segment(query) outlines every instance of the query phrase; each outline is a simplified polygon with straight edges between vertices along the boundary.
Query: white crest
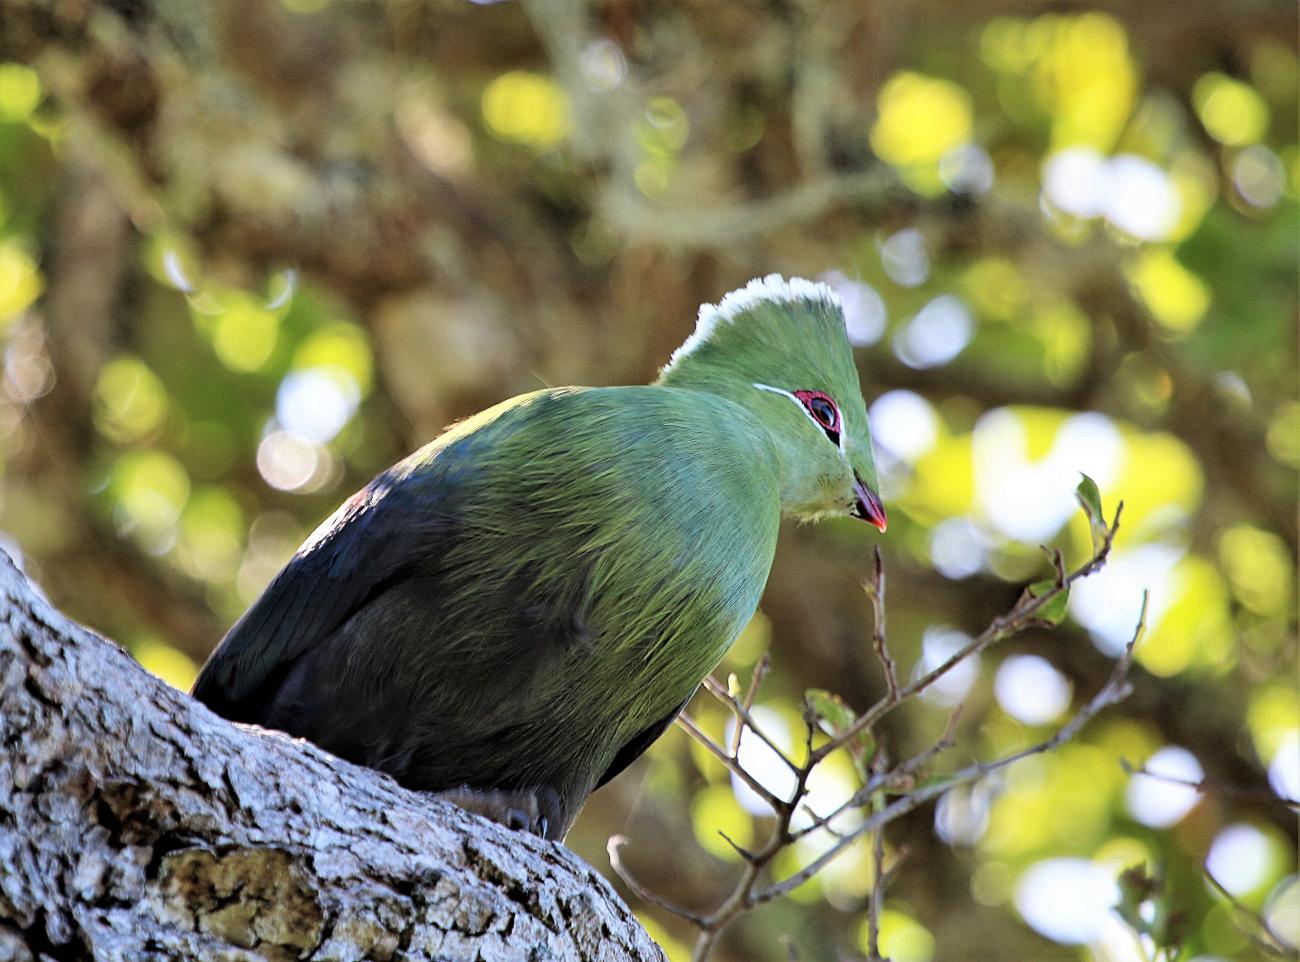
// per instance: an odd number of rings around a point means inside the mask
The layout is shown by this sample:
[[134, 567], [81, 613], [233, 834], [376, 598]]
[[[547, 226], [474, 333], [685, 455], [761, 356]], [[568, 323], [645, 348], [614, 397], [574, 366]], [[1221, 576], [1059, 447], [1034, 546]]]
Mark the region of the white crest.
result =
[[664, 373], [670, 371], [678, 361], [690, 354], [710, 338], [720, 323], [733, 323], [736, 318], [758, 305], [766, 303], [791, 303], [801, 301], [816, 301], [824, 303], [837, 310], [843, 310], [838, 294], [825, 284], [795, 277], [788, 280], [775, 273], [765, 277], [753, 279], [743, 288], [730, 292], [717, 304], [705, 304], [700, 307], [695, 330], [673, 354], [663, 369]]

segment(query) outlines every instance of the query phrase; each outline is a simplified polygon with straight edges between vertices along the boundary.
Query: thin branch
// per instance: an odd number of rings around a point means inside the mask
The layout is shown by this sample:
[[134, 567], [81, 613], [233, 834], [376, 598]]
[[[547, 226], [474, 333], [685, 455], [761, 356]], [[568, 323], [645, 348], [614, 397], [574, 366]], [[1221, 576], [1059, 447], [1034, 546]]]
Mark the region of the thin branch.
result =
[[885, 601], [886, 580], [881, 550], [877, 544], [874, 550], [874, 558], [872, 579], [864, 588], [873, 606], [873, 620], [872, 647], [884, 671], [887, 687], [887, 700], [892, 703], [897, 701], [899, 687], [896, 666], [888, 647], [886, 635], [886, 624]]
[[732, 750], [732, 755], [738, 755], [740, 744], [746, 725], [739, 723], [744, 721], [752, 711], [757, 692], [765, 679], [770, 667], [770, 656], [769, 651], [765, 649], [762, 653], [752, 672], [749, 686], [742, 704], [744, 715], [739, 718]]
[[[926, 690], [960, 661], [1034, 623], [1037, 613], [1076, 581], [1104, 566], [1121, 519], [1121, 502], [1103, 541], [1091, 558], [1069, 573], [1059, 552], [1047, 552], [1056, 574], [1052, 589], [1037, 597], [1026, 591], [1009, 613], [994, 619], [978, 637], [942, 665], [908, 685], [899, 685], [896, 665], [888, 649], [884, 611], [885, 579], [883, 561], [877, 551], [871, 579], [863, 586], [874, 609], [872, 647], [885, 673], [887, 694], [843, 731], [814, 750], [813, 741], [819, 729], [816, 713], [805, 703], [805, 741], [803, 761], [798, 764], [762, 730], [752, 715], [755, 696], [767, 670], [767, 658], [760, 660], [744, 698], [710, 677], [704, 686], [733, 712], [738, 730], [731, 753], [708, 737], [689, 716], [681, 715], [677, 723], [771, 807], [776, 820], [765, 842], [756, 850], [747, 850], [723, 835], [744, 861], [743, 871], [725, 900], [711, 913], [692, 913], [644, 891], [618, 863], [614, 870], [644, 899], [690, 921], [700, 930], [693, 951], [693, 962], [706, 962], [722, 932], [736, 917], [762, 903], [784, 896], [809, 880], [864, 834], [874, 833], [872, 858], [876, 861], [877, 888], [872, 891], [877, 927], [883, 890], [902, 859], [901, 854], [889, 871], [884, 868], [883, 827], [955, 786], [975, 782], [1030, 755], [1050, 751], [1075, 736], [1088, 720], [1129, 693], [1127, 678], [1134, 648], [1145, 629], [1146, 596], [1134, 635], [1104, 687], [1066, 725], [1044, 741], [991, 761], [973, 764], [917, 787], [915, 775], [953, 744], [961, 713], [960, 705], [951, 715], [939, 741], [892, 768], [882, 762], [883, 752], [878, 753], [863, 786], [829, 815], [812, 813], [811, 823], [795, 831], [791, 822], [805, 808], [809, 775], [828, 755], [870, 729], [888, 710]], [[744, 729], [751, 728], [782, 760], [796, 778], [789, 800], [778, 798], [743, 767], [736, 756]], [[759, 881], [786, 847], [820, 828], [834, 836], [833, 845], [798, 872], [760, 888]], [[843, 832], [833, 829], [829, 823], [844, 812], [870, 804], [873, 810], [858, 826]], [[615, 862], [619, 840], [611, 840], [611, 863]], [[880, 960], [878, 944], [873, 947], [872, 959]], [[904, 793], [888, 802], [891, 792]]]
[[965, 706], [959, 704], [950, 715], [944, 732], [940, 739], [916, 755], [891, 770], [873, 773], [866, 783], [848, 799], [827, 815], [816, 817], [813, 822], [794, 833], [793, 838], [797, 840], [827, 825], [849, 810], [863, 806], [877, 792], [883, 789], [902, 789], [907, 788], [915, 773], [921, 770], [939, 754], [953, 747], [958, 724]]
[[1033, 624], [1035, 615], [1071, 585], [1095, 572], [1105, 564], [1119, 528], [1123, 505], [1122, 501], [1118, 504], [1113, 520], [1099, 549], [1082, 565], [1063, 579], [1063, 583], [1036, 597], [1025, 592], [1011, 611], [994, 619], [982, 632], [940, 665], [909, 685], [883, 697], [840, 734], [815, 750], [814, 760], [819, 761], [846, 744], [862, 732], [871, 728], [885, 715], [900, 703], [925, 691], [958, 664], [994, 644], [1023, 630]]
[[756, 904], [786, 895], [818, 873], [859, 837], [910, 812], [954, 787], [975, 782], [1024, 758], [1052, 750], [1074, 737], [1082, 727], [1102, 710], [1126, 697], [1130, 691], [1126, 678], [1132, 663], [1133, 650], [1144, 632], [1148, 598], [1145, 592], [1140, 617], [1132, 638], [1103, 688], [1064, 726], [1047, 739], [1021, 750], [991, 761], [973, 764], [902, 797], [871, 816], [802, 869], [783, 880], [754, 893], [753, 898]]
[[723, 764], [731, 772], [743, 781], [771, 807], [778, 811], [789, 803], [775, 795], [739, 764], [737, 760], [702, 731], [690, 717], [683, 713], [677, 717], [676, 723]]
[[836, 206], [852, 203], [882, 205], [891, 195], [905, 195], [894, 173], [882, 164], [861, 171], [828, 175], [801, 183], [781, 193], [758, 201], [703, 207], [659, 206], [648, 203], [630, 185], [608, 191], [602, 199], [601, 211], [615, 229], [639, 241], [657, 243], [672, 247], [695, 249], [732, 246], [740, 240], [772, 230], [814, 220]]
[[1205, 795], [1222, 795], [1280, 803], [1292, 809], [1300, 809], [1300, 800], [1279, 794], [1269, 789], [1258, 789], [1219, 782], [1214, 782], [1204, 778], [1199, 780], [1189, 779], [1150, 770], [1144, 765], [1135, 767], [1125, 759], [1121, 758], [1120, 765], [1129, 776], [1144, 776], [1170, 784], [1186, 787]]
[[[881, 958], [879, 948], [879, 925], [883, 907], [883, 899], [885, 883], [884, 862], [885, 851], [884, 840], [884, 825], [873, 831], [873, 880], [867, 910], [868, 962], [880, 962]], [[888, 767], [888, 759], [883, 745], [872, 761], [871, 771], [875, 774], [883, 773]], [[877, 793], [872, 802], [874, 810], [878, 813], [883, 807], [884, 800], [882, 795]], [[877, 548], [877, 561], [879, 561], [879, 552]]]
[[612, 869], [638, 898], [698, 926], [705, 924], [705, 917], [675, 904], [646, 888], [630, 872], [623, 863], [621, 856], [621, 848], [629, 841], [624, 835], [615, 835], [610, 837], [607, 843], [607, 853]]
[[1203, 866], [1202, 873], [1207, 881], [1230, 905], [1238, 914], [1244, 916], [1257, 928], [1253, 931], [1241, 930], [1247, 935], [1263, 950], [1272, 955], [1285, 958], [1294, 958], [1298, 948], [1276, 931], [1262, 914], [1245, 905], [1224, 887], [1207, 868]]
[[737, 729], [732, 741], [730, 755], [734, 761], [738, 756], [741, 732], [745, 729], [749, 729], [774, 752], [792, 772], [797, 772], [798, 766], [785, 752], [757, 723], [753, 717], [748, 704], [737, 699], [712, 676], [706, 676], [702, 685], [732, 712], [737, 722]]

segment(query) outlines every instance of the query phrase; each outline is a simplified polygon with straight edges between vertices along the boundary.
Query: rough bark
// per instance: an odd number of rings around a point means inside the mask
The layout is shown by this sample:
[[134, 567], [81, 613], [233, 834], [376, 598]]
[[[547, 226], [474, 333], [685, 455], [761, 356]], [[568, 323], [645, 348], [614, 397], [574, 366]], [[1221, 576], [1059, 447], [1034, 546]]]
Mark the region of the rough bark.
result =
[[376, 960], [661, 960], [662, 955], [603, 877], [562, 846], [513, 832], [396, 786], [391, 780], [282, 735], [231, 724], [141, 670], [125, 652], [53, 610], [0, 552], [0, 960], [75, 959]]

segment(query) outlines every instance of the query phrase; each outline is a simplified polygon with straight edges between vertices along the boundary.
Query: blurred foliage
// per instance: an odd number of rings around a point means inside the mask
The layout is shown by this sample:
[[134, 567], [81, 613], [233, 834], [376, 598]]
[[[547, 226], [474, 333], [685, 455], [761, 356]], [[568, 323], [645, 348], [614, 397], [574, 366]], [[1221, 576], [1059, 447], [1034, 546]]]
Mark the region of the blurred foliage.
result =
[[[1108, 504], [1125, 500], [1125, 526], [1109, 568], [1073, 591], [1063, 627], [983, 656], [893, 721], [893, 743], [914, 752], [938, 737], [952, 703], [967, 703], [959, 750], [987, 757], [1032, 742], [1102, 681], [1149, 588], [1152, 614], [1133, 697], [1066, 746], [917, 813], [887, 840], [915, 853], [888, 894], [880, 948], [897, 962], [990, 959], [1169, 959], [1175, 913], [1183, 959], [1258, 959], [1242, 908], [1294, 939], [1300, 922], [1295, 820], [1280, 799], [1300, 795], [1300, 698], [1296, 697], [1297, 209], [1300, 193], [1294, 5], [1273, 2], [1125, 5], [1063, 13], [1053, 4], [627, 2], [503, 4], [239, 0], [225, 5], [69, 6], [47, 19], [11, 3], [0, 62], [0, 522], [6, 543], [63, 608], [126, 644], [146, 667], [184, 689], [210, 646], [339, 499], [455, 418], [539, 384], [645, 382], [690, 329], [696, 305], [771, 270], [821, 276], [842, 293], [871, 408], [889, 511], [890, 627], [903, 670], [932, 666], [1047, 571], [1038, 543], [1084, 558], [1092, 540], [1071, 494], [1083, 470]], [[719, 669], [745, 677], [769, 643], [775, 667], [759, 712], [774, 729], [795, 732], [803, 689], [828, 688], [859, 709], [880, 693], [866, 606], [854, 583], [868, 571], [871, 535], [849, 521], [786, 531], [762, 611]], [[719, 831], [744, 844], [765, 816], [709, 757], [674, 730], [592, 803], [569, 843], [601, 869], [606, 836], [622, 832], [635, 873], [682, 904], [706, 904], [724, 890], [738, 858]], [[726, 959], [784, 959], [783, 936], [808, 960], [863, 952], [872, 863], [864, 843], [783, 902], [751, 914], [723, 942]], [[633, 902], [673, 959], [684, 959], [690, 932]], [[827, 805], [852, 793], [858, 777], [848, 761], [813, 793]], [[714, 738], [726, 735], [722, 709], [701, 699], [692, 710]], [[780, 869], [793, 872], [827, 843], [812, 835]]]

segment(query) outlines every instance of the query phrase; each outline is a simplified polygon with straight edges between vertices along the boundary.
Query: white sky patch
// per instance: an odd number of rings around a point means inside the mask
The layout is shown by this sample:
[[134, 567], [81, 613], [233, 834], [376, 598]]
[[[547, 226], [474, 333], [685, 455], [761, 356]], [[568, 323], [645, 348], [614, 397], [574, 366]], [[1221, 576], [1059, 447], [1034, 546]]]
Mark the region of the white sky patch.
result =
[[287, 269], [275, 278], [272, 285], [276, 292], [266, 304], [268, 310], [277, 310], [289, 304], [295, 294], [298, 281], [298, 272], [293, 269]]
[[885, 393], [875, 400], [869, 409], [868, 416], [873, 437], [881, 447], [900, 459], [912, 463], [932, 448], [938, 436], [938, 418], [931, 404], [918, 394], [905, 390], [894, 390]]
[[1234, 896], [1241, 897], [1267, 883], [1274, 866], [1273, 847], [1266, 836], [1256, 828], [1244, 823], [1235, 823], [1222, 830], [1213, 840], [1206, 859], [1206, 869], [1223, 888]]
[[928, 278], [930, 271], [930, 261], [922, 233], [915, 228], [906, 228], [893, 234], [881, 244], [880, 255], [883, 268], [892, 281], [904, 287], [917, 287]]
[[1118, 902], [1119, 894], [1116, 882], [1107, 869], [1082, 858], [1057, 858], [1038, 862], [1029, 868], [1018, 881], [1014, 898], [1016, 908], [1028, 924], [1038, 932], [1060, 943], [1069, 944], [1082, 944], [1094, 941], [1103, 934], [1112, 907]]
[[1143, 768], [1164, 778], [1147, 775], [1133, 775], [1126, 792], [1126, 803], [1132, 816], [1144, 825], [1155, 828], [1167, 828], [1182, 820], [1198, 802], [1200, 796], [1194, 788], [1170, 780], [1198, 782], [1204, 777], [1202, 768], [1195, 756], [1183, 747], [1167, 746], [1154, 753], [1146, 762]]
[[942, 795], [936, 808], [934, 821], [936, 834], [945, 842], [951, 845], [974, 845], [982, 838], [988, 828], [991, 790], [985, 779], [972, 785], [955, 787]]
[[1156, 625], [1173, 600], [1175, 567], [1185, 554], [1184, 547], [1162, 543], [1154, 543], [1127, 551], [1114, 551], [1104, 569], [1072, 586], [1068, 611], [1074, 619], [1088, 629], [1095, 645], [1106, 654], [1117, 657], [1131, 638], [1140, 616], [1143, 591], [1149, 592], [1147, 625]]
[[[931, 627], [924, 632], [922, 640], [922, 657], [913, 670], [912, 677], [913, 681], [938, 668], [972, 640], [969, 635], [952, 628], [940, 627]], [[954, 706], [963, 700], [978, 677], [980, 669], [980, 658], [976, 654], [956, 664], [924, 692], [921, 697], [930, 702], [944, 706]]]
[[941, 295], [928, 302], [910, 321], [896, 332], [893, 342], [895, 354], [908, 366], [921, 369], [942, 365], [954, 359], [968, 345], [973, 333], [973, 320], [969, 310], [961, 299], [952, 295]]
[[338, 464], [321, 443], [291, 431], [278, 429], [268, 432], [259, 444], [256, 460], [259, 471], [268, 484], [280, 490], [305, 493], [319, 490], [335, 477], [339, 470]]
[[1140, 240], [1153, 241], [1167, 237], [1177, 223], [1181, 214], [1181, 202], [1171, 179], [1164, 169], [1144, 158], [1129, 153], [1107, 158], [1092, 148], [1074, 147], [1053, 154], [1044, 163], [1042, 174], [1043, 194], [1059, 210], [1083, 219], [1104, 217], [1117, 228]]
[[1096, 150], [1086, 147], [1072, 147], [1053, 154], [1045, 160], [1042, 174], [1043, 190], [1052, 204], [1062, 211], [1083, 219], [1089, 219], [1100, 215], [1103, 208], [1104, 196], [1108, 186], [1107, 160]]
[[1181, 211], [1181, 203], [1171, 180], [1165, 171], [1150, 161], [1134, 155], [1120, 155], [1111, 160], [1109, 167], [1109, 186], [1103, 202], [1103, 214], [1110, 223], [1124, 232], [1142, 240], [1151, 241], [1166, 237], [1177, 224]]
[[193, 293], [195, 288], [186, 273], [179, 254], [174, 250], [169, 249], [163, 253], [162, 263], [164, 274], [173, 286], [184, 293]]
[[949, 518], [935, 526], [931, 534], [930, 553], [934, 566], [947, 578], [957, 580], [976, 574], [984, 568], [987, 559], [988, 539], [976, 524], [966, 517]]
[[886, 327], [887, 311], [883, 298], [872, 286], [864, 282], [851, 280], [840, 271], [831, 271], [819, 276], [818, 280], [832, 288], [841, 300], [849, 340], [855, 346], [866, 346], [876, 343], [883, 335]]
[[360, 392], [354, 380], [348, 373], [335, 368], [316, 367], [291, 372], [284, 377], [277, 390], [276, 407], [276, 419], [288, 430], [314, 441], [324, 443], [335, 437], [354, 415], [360, 402]]
[[778, 274], [772, 274], [751, 280], [745, 287], [728, 293], [718, 304], [705, 304], [700, 307], [695, 330], [673, 354], [662, 371], [667, 372], [679, 361], [693, 352], [710, 338], [720, 323], [734, 323], [739, 316], [759, 305], [771, 303], [781, 304], [802, 301], [820, 302], [842, 312], [842, 304], [837, 294], [825, 284], [794, 277], [787, 280]]
[[969, 196], [987, 193], [992, 187], [995, 177], [994, 165], [989, 155], [979, 146], [967, 143], [953, 148], [942, 157], [939, 164], [939, 174], [944, 183], [953, 193]]
[[620, 47], [608, 38], [601, 38], [589, 43], [582, 53], [580, 60], [580, 67], [584, 78], [593, 89], [602, 92], [614, 89], [621, 85], [626, 75], [626, 60]]
[[[796, 786], [795, 776], [776, 753], [751, 731], [745, 733], [741, 740], [738, 758], [740, 765], [775, 796], [787, 800], [792, 797]], [[789, 754], [791, 742], [789, 728], [778, 713], [763, 706], [755, 706], [751, 712], [758, 725], [769, 738]], [[730, 780], [738, 803], [751, 814], [768, 815], [772, 813], [771, 807], [747, 784], [733, 773]], [[735, 736], [736, 721], [733, 717], [727, 722], [726, 737], [728, 746], [732, 744]]]
[[1005, 535], [1021, 542], [1040, 543], [1050, 540], [1079, 508], [1073, 494], [1081, 471], [1091, 476], [1104, 491], [1118, 475], [1124, 456], [1124, 442], [1117, 428], [1103, 415], [1091, 413], [1078, 414], [1063, 423], [1047, 455], [1036, 461], [1028, 461], [1028, 438], [1020, 418], [1012, 410], [996, 409], [979, 418], [973, 432], [976, 498], [986, 517]]
[[[796, 829], [811, 825], [813, 818], [808, 809], [819, 817], [829, 816], [854, 795], [858, 786], [848, 772], [823, 764], [814, 769], [810, 774], [807, 786], [806, 802], [793, 817], [792, 824]], [[858, 809], [851, 809], [838, 815], [829, 822], [830, 832], [824, 827], [813, 832], [803, 840], [802, 850], [810, 859], [821, 855], [838, 841], [835, 833], [846, 833], [862, 822], [862, 812]]]
[[1231, 171], [1233, 183], [1241, 197], [1256, 208], [1268, 208], [1277, 204], [1285, 193], [1286, 177], [1285, 167], [1279, 157], [1265, 145], [1257, 144], [1242, 149], [1232, 160]]
[[1272, 929], [1293, 945], [1300, 945], [1300, 876], [1292, 875], [1280, 881], [1270, 894], [1265, 904], [1263, 914]]
[[1060, 717], [1070, 705], [1072, 688], [1069, 680], [1046, 660], [1036, 655], [1016, 655], [1006, 658], [999, 667], [995, 679], [995, 692], [998, 702], [1007, 713], [1021, 722], [1032, 725], [1043, 725]]
[[1300, 735], [1294, 732], [1284, 738], [1276, 754], [1269, 765], [1268, 774], [1270, 785], [1279, 797], [1293, 800], [1300, 799]]

